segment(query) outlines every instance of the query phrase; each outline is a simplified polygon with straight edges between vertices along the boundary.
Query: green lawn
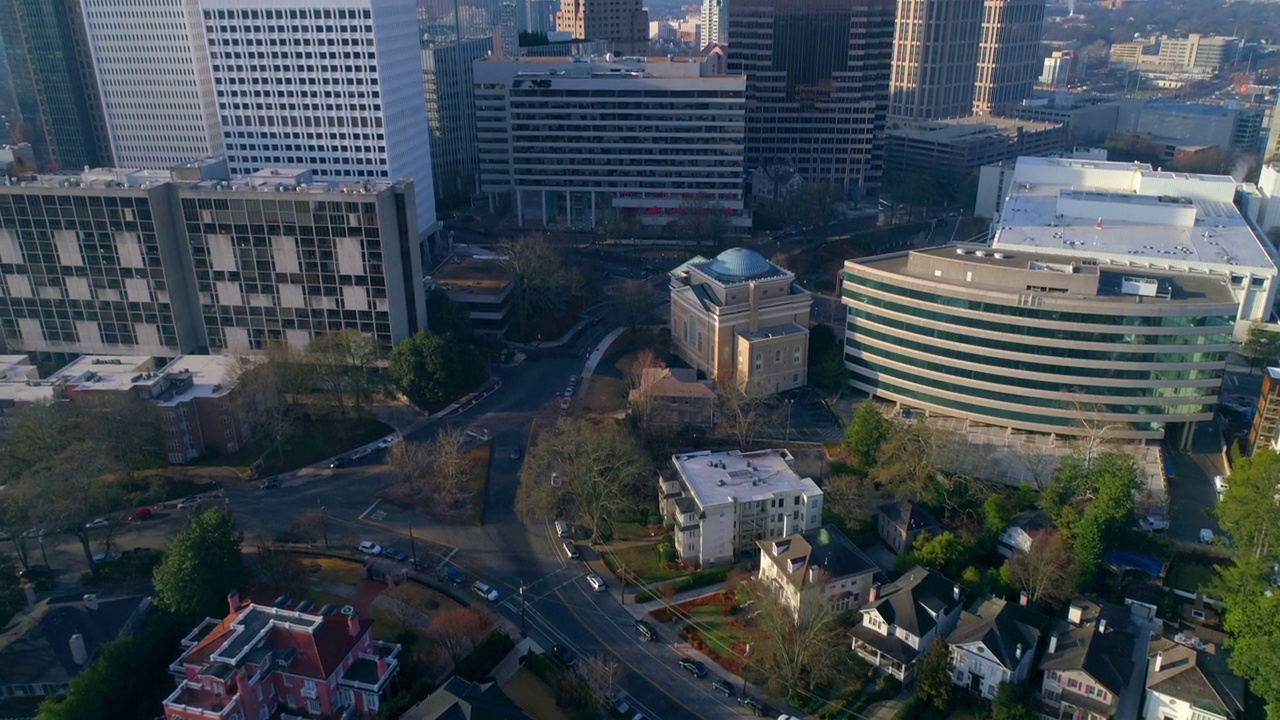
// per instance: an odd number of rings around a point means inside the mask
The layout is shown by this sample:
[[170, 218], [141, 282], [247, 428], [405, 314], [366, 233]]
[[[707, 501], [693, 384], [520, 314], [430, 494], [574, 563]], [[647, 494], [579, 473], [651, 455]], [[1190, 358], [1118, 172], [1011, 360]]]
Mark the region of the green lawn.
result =
[[1170, 565], [1169, 574], [1169, 585], [1177, 589], [1193, 592], [1198, 592], [1212, 581], [1217, 567], [1207, 559], [1199, 556], [1181, 554], [1176, 556]]
[[619, 542], [650, 539], [655, 536], [651, 535], [647, 526], [643, 524], [634, 522], [622, 522], [616, 521], [611, 524], [612, 530], [612, 541]]
[[641, 580], [647, 583], [667, 580], [687, 574], [676, 568], [666, 569], [661, 566], [659, 556], [656, 551], [657, 543], [649, 545], [632, 546], [614, 550], [608, 549], [609, 556], [606, 561], [616, 573], [618, 566], [623, 566], [633, 573]]

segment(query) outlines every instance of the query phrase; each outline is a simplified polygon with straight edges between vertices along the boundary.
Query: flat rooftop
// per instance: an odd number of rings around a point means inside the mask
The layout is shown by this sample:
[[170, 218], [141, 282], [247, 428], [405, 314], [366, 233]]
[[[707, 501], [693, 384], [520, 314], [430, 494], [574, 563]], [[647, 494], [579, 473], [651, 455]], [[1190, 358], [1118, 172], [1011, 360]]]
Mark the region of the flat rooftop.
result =
[[430, 276], [431, 280], [446, 290], [463, 291], [469, 289], [473, 291], [488, 292], [502, 290], [512, 283], [513, 278], [509, 268], [496, 256], [472, 256], [456, 255], [435, 269]]
[[312, 178], [310, 170], [293, 168], [264, 169], [247, 176], [240, 176], [229, 179], [180, 180], [170, 170], [144, 170], [121, 168], [98, 168], [76, 173], [27, 175], [16, 178], [0, 178], [0, 193], [7, 188], [49, 188], [60, 189], [83, 188], [110, 189], [146, 189], [164, 183], [177, 183], [187, 190], [234, 192], [284, 192], [317, 193], [374, 194], [393, 185], [393, 181], [376, 179], [353, 181], [319, 181]]
[[155, 372], [155, 360], [149, 356], [126, 356], [86, 355], [78, 358], [66, 366], [52, 374], [48, 380], [52, 382], [64, 379], [84, 390], [127, 390], [135, 384], [138, 375]]
[[[1028, 273], [1044, 274], [1046, 285], [1059, 285], [1055, 280], [1065, 274], [1095, 278], [1097, 282], [1071, 283], [1075, 287], [1086, 286], [1086, 291], [1043, 295], [1044, 301], [1088, 299], [1100, 302], [1134, 304], [1137, 293], [1126, 289], [1153, 280], [1160, 294], [1155, 297], [1143, 297], [1143, 302], [1233, 304], [1238, 302], [1223, 278], [1219, 276], [1142, 268], [1115, 268], [1098, 264], [1088, 256], [1048, 256], [1025, 252], [1002, 251], [997, 258], [991, 249], [965, 245], [939, 247], [880, 256], [854, 262], [889, 272], [952, 285], [1007, 292], [1021, 296], [1027, 292]], [[973, 282], [935, 274], [936, 263], [912, 261], [933, 258], [943, 261], [1008, 269], [1009, 274], [975, 273]], [[1124, 284], [1126, 279], [1139, 281], [1128, 285]]]
[[160, 376], [169, 373], [189, 373], [191, 377], [191, 385], [184, 390], [157, 402], [160, 407], [174, 406], [197, 397], [220, 397], [229, 393], [239, 371], [239, 362], [237, 358], [220, 355], [183, 355], [175, 359], [160, 371]]
[[775, 497], [780, 493], [801, 493], [814, 498], [822, 493], [813, 479], [800, 477], [790, 466], [791, 454], [784, 449], [769, 449], [744, 453], [739, 451], [721, 452], [706, 451], [673, 456], [673, 464], [698, 503], [702, 508], [727, 503], [759, 501]]
[[1145, 260], [1226, 272], [1233, 266], [1275, 275], [1278, 264], [1269, 243], [1258, 236], [1233, 203], [1237, 184], [1231, 177], [1155, 171], [1147, 164], [1070, 159], [1021, 157], [1017, 161], [1009, 193], [999, 217], [992, 244], [995, 248], [1033, 250], [1043, 253], [1083, 255], [1117, 263]]
[[1014, 118], [980, 117], [966, 117], [953, 119], [922, 121], [908, 121], [886, 130], [888, 135], [919, 141], [948, 144], [953, 143], [976, 142], [992, 138], [1002, 139], [1016, 136], [1020, 127], [1023, 132], [1033, 133], [1062, 129], [1063, 124], [1033, 120], [1022, 120]]

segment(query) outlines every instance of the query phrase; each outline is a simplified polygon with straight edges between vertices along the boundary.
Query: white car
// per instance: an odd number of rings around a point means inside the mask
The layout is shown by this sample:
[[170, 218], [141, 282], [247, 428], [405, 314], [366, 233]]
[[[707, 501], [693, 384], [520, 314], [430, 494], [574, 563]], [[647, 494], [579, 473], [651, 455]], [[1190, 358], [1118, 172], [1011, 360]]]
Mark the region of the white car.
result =
[[1202, 528], [1199, 532], [1199, 541], [1203, 544], [1211, 544], [1214, 538], [1214, 534], [1212, 530], [1208, 528]]
[[1139, 525], [1142, 530], [1153, 533], [1162, 532], [1170, 528], [1170, 523], [1168, 519], [1153, 515], [1149, 515], [1139, 519]]
[[177, 506], [177, 510], [185, 510], [200, 505], [202, 501], [201, 497], [197, 496], [189, 497], [181, 501]]
[[1228, 488], [1228, 485], [1223, 475], [1216, 475], [1213, 479], [1214, 485], [1219, 502], [1222, 500]]
[[85, 527], [89, 529], [107, 527], [112, 523], [105, 517], [100, 517], [86, 524]]
[[397, 434], [392, 434], [380, 440], [377, 445], [379, 449], [387, 449], [389, 448], [401, 440], [400, 436]]
[[353, 460], [359, 460], [369, 456], [373, 452], [372, 448], [364, 447], [352, 453], [351, 458]]
[[586, 576], [587, 583], [592, 587], [594, 591], [599, 592], [603, 591], [607, 588], [604, 581], [598, 574], [591, 573]]
[[371, 541], [361, 541], [359, 545], [360, 552], [371, 555], [377, 556], [381, 555], [383, 550], [380, 545]]
[[473, 592], [483, 598], [490, 602], [496, 602], [499, 597], [498, 592], [486, 583], [478, 580], [473, 583], [472, 588]]

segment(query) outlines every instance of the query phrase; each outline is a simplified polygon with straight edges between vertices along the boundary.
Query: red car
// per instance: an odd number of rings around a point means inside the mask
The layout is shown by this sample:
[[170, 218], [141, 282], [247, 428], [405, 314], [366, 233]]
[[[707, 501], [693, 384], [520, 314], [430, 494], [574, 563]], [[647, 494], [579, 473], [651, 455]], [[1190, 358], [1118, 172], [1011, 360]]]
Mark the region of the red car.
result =
[[146, 507], [140, 507], [128, 516], [128, 521], [143, 521], [151, 518], [153, 514], [150, 508]]

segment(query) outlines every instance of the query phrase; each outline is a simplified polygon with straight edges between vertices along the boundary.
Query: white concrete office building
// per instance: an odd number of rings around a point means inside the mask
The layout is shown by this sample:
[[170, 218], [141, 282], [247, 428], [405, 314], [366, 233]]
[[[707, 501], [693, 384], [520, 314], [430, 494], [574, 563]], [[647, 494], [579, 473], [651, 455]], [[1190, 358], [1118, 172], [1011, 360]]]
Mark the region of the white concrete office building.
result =
[[277, 0], [265, 4], [259, 0], [202, 0], [200, 6], [227, 157], [233, 175], [251, 174], [265, 167], [310, 169], [317, 181], [395, 180], [408, 177], [414, 181], [418, 227], [424, 233], [432, 232], [436, 221], [417, 9], [414, 0]]
[[683, 563], [710, 566], [734, 562], [741, 551], [754, 549], [758, 541], [804, 532], [821, 526], [824, 495], [812, 479], [799, 476], [793, 469], [794, 457], [786, 449], [768, 449], [751, 452], [732, 451], [724, 452], [701, 451], [671, 457], [673, 468], [665, 477], [659, 477], [659, 499], [664, 519], [674, 524], [673, 542]]
[[526, 227], [598, 228], [615, 221], [659, 226], [686, 217], [689, 212], [722, 214], [731, 228], [748, 229], [751, 223], [743, 203], [743, 164], [745, 121], [745, 77], [724, 74], [722, 49], [700, 58], [597, 58], [579, 61], [569, 58], [482, 59], [473, 63], [481, 192], [510, 196], [520, 224]]
[[1058, 255], [1096, 259], [1103, 270], [1132, 268], [1204, 274], [1224, 281], [1239, 304], [1233, 338], [1243, 341], [1250, 322], [1269, 319], [1275, 306], [1278, 263], [1275, 249], [1234, 205], [1237, 183], [1232, 177], [1156, 171], [1147, 164], [1056, 158], [1022, 157], [1017, 160], [1010, 189], [992, 229], [994, 250], [1027, 251], [1046, 258]]
[[114, 162], [122, 167], [161, 170], [199, 158], [222, 155], [223, 143], [197, 0], [81, 0], [87, 33], [101, 97]]

